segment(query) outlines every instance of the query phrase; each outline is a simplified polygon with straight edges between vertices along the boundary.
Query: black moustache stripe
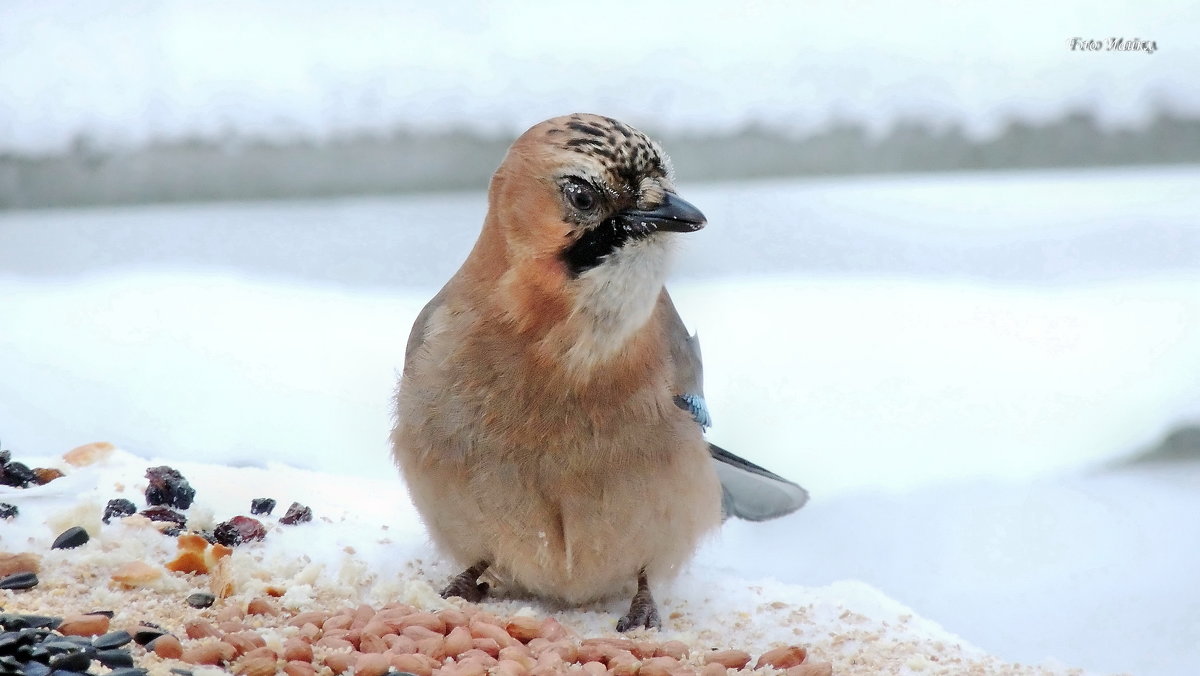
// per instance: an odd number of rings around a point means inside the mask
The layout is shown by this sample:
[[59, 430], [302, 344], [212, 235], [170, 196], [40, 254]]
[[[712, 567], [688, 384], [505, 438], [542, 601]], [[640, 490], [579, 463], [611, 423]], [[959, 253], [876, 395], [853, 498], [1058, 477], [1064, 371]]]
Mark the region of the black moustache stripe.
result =
[[598, 226], [587, 231], [577, 240], [563, 251], [562, 257], [567, 266], [572, 277], [577, 277], [583, 273], [601, 264], [605, 258], [630, 242], [639, 240], [655, 231], [654, 227], [643, 222], [632, 225], [624, 222], [619, 218], [609, 218]]

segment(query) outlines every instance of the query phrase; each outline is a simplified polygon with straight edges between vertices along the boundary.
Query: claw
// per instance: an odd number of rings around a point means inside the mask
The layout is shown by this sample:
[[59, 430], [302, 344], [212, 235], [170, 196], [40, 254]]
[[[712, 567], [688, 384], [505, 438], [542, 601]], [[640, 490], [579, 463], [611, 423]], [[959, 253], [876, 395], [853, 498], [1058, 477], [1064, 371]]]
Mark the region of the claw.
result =
[[489, 588], [488, 582], [478, 582], [478, 579], [488, 567], [488, 562], [479, 562], [453, 578], [450, 582], [440, 593], [442, 598], [459, 597], [469, 602], [476, 603], [484, 598]]
[[660, 629], [662, 625], [656, 604], [649, 590], [646, 575], [643, 569], [638, 578], [638, 588], [631, 602], [629, 610], [626, 615], [619, 619], [616, 626], [616, 631], [623, 632], [640, 627], [651, 629]]

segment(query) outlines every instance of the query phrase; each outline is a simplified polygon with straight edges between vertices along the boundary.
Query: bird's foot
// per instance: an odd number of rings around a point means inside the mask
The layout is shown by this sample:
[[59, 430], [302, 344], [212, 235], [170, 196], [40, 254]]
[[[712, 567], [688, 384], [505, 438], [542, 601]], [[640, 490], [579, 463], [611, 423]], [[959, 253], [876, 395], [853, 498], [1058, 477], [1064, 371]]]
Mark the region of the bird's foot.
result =
[[626, 615], [619, 619], [616, 626], [616, 631], [623, 632], [640, 627], [659, 629], [662, 625], [656, 604], [652, 597], [648, 587], [648, 583], [644, 570], [639, 574], [638, 583], [638, 589], [631, 602], [629, 610]]
[[479, 562], [453, 578], [450, 582], [440, 593], [442, 598], [459, 597], [469, 602], [476, 603], [484, 598], [489, 588], [488, 582], [478, 582], [478, 579], [488, 567], [488, 562]]

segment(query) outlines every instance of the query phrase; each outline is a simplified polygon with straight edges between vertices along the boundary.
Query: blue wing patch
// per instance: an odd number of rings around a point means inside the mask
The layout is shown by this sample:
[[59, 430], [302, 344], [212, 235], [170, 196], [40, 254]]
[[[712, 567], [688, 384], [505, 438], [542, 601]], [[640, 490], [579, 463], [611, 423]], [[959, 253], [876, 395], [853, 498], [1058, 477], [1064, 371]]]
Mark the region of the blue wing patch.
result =
[[705, 429], [711, 427], [712, 423], [710, 415], [705, 401], [703, 397], [695, 394], [686, 394], [682, 395], [677, 395], [674, 399], [677, 406], [682, 409], [689, 412], [693, 419]]

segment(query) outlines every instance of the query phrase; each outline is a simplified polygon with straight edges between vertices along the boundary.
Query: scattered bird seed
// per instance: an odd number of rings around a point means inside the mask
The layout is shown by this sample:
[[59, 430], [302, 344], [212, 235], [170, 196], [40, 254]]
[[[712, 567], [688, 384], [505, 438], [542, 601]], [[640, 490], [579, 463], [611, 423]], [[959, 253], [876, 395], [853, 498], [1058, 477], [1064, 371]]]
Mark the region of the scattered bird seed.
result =
[[16, 573], [0, 579], [0, 589], [17, 590], [21, 590], [30, 589], [36, 586], [39, 582], [37, 575], [31, 572], [23, 572], [21, 573]]
[[0, 519], [12, 519], [19, 515], [19, 510], [17, 506], [7, 503], [0, 503]]
[[[133, 657], [127, 650], [111, 649], [99, 651], [87, 637], [61, 635], [48, 627], [58, 627], [61, 619], [47, 616], [0, 613], [0, 656], [0, 674], [28, 676], [70, 676], [76, 674], [85, 675], [94, 659], [109, 667], [132, 667]], [[103, 645], [118, 645], [121, 631], [95, 639]], [[123, 637], [128, 643], [128, 634]], [[123, 676], [134, 676], [131, 672]], [[147, 672], [140, 670], [142, 676]]]
[[[22, 671], [22, 666], [19, 659], [10, 656], [0, 657], [0, 666], [4, 666], [5, 669], [12, 674], [30, 674], [30, 671]], [[49, 674], [50, 670], [49, 666], [35, 662], [36, 665], [32, 674]]]
[[169, 633], [160, 628], [142, 627], [137, 630], [133, 635], [133, 641], [139, 645], [146, 646], [150, 644], [158, 638]]
[[281, 524], [290, 525], [295, 525], [301, 523], [312, 521], [312, 512], [310, 508], [294, 501], [289, 507], [286, 513], [279, 521]]
[[270, 515], [275, 507], [276, 505], [276, 500], [272, 498], [256, 498], [251, 500], [251, 514], [256, 515]]
[[66, 530], [56, 538], [51, 548], [54, 549], [72, 549], [81, 546], [89, 541], [89, 536], [86, 530], [79, 526], [75, 526]]
[[130, 500], [122, 498], [108, 500], [102, 519], [105, 524], [109, 523], [111, 518], [118, 517], [118, 518], [135, 514], [137, 510], [135, 505]]
[[182, 528], [186, 525], [186, 517], [178, 512], [166, 506], [153, 506], [141, 511], [141, 515], [153, 521], [164, 522], [171, 522]]
[[39, 468], [32, 468], [35, 482], [39, 485], [44, 485], [65, 475], [60, 470], [53, 468]]
[[22, 630], [39, 631], [47, 631], [58, 627], [63, 618], [28, 614], [0, 613], [0, 628], [14, 632]]
[[266, 532], [261, 522], [250, 517], [242, 516], [236, 516], [231, 519], [216, 526], [213, 532], [214, 541], [229, 547], [234, 547], [246, 542], [264, 539]]
[[36, 482], [36, 476], [28, 466], [19, 462], [9, 462], [0, 466], [0, 484], [6, 485], [19, 488], [25, 488]]
[[194, 498], [195, 491], [181, 473], [166, 465], [146, 469], [146, 477], [149, 481], [145, 494], [148, 505], [165, 505], [185, 509], [189, 508]]
[[133, 667], [134, 663], [132, 655], [126, 650], [113, 649], [109, 650], [98, 650], [93, 658], [98, 661], [103, 665], [111, 669]]
[[186, 601], [189, 606], [196, 608], [209, 608], [215, 601], [215, 596], [209, 593], [201, 592], [191, 594], [187, 597]]
[[92, 641], [92, 645], [98, 650], [109, 650], [123, 647], [132, 641], [132, 636], [128, 631], [118, 630], [97, 637]]
[[66, 670], [83, 672], [89, 668], [92, 660], [90, 656], [82, 651], [75, 652], [62, 652], [51, 657], [48, 663], [52, 670]]
[[14, 654], [23, 642], [21, 635], [17, 632], [6, 632], [0, 635], [0, 655]]

